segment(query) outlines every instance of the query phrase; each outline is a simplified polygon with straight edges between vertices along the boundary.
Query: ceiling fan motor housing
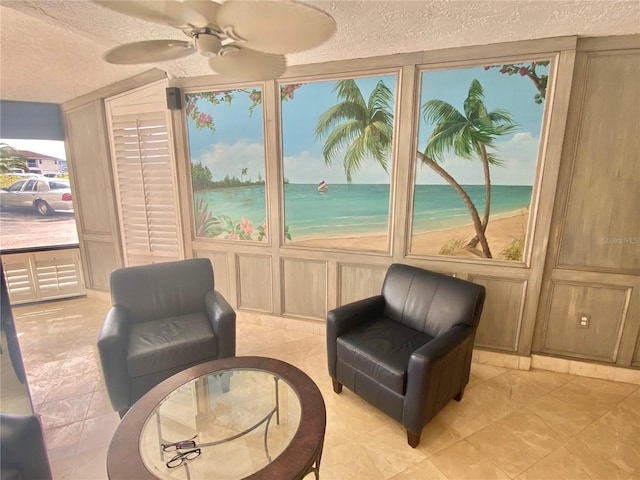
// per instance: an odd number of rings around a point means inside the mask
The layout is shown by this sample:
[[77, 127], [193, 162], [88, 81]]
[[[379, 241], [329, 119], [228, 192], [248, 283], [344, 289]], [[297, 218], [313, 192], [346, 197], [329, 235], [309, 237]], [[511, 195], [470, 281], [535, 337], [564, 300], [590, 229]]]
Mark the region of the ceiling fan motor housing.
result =
[[200, 33], [195, 36], [195, 42], [197, 49], [202, 56], [209, 57], [217, 55], [220, 50], [222, 46], [222, 42], [216, 35], [207, 33]]

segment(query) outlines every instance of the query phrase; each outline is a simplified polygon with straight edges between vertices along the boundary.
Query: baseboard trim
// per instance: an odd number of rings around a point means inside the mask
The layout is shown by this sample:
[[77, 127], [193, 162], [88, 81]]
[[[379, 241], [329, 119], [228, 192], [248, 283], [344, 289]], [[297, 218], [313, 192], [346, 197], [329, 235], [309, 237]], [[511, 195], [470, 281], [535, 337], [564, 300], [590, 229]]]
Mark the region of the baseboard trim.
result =
[[518, 370], [526, 370], [535, 369], [566, 373], [574, 375], [640, 385], [640, 370], [636, 369], [587, 362], [534, 354], [528, 357], [490, 351], [474, 349], [472, 359], [473, 363], [482, 364]]

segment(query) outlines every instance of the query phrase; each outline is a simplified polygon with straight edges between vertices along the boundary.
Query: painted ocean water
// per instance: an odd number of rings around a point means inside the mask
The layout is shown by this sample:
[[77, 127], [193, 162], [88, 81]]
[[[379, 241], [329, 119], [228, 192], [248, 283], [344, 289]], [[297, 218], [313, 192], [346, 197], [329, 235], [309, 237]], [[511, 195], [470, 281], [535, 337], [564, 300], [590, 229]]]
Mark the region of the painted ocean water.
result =
[[[389, 185], [369, 184], [331, 184], [325, 193], [318, 193], [316, 184], [286, 184], [284, 189], [285, 205], [285, 221], [293, 240], [324, 236], [343, 236], [386, 233], [388, 227], [389, 207]], [[415, 233], [438, 230], [472, 223], [467, 208], [452, 188], [447, 185], [416, 185], [413, 227]], [[255, 226], [262, 224], [266, 217], [264, 185], [195, 192], [196, 203], [201, 197], [208, 200], [213, 213], [227, 215], [236, 221], [243, 217], [251, 220]], [[518, 211], [530, 205], [532, 186], [512, 186], [494, 185], [492, 189], [492, 216]], [[482, 216], [484, 207], [484, 185], [479, 185], [464, 186]]]

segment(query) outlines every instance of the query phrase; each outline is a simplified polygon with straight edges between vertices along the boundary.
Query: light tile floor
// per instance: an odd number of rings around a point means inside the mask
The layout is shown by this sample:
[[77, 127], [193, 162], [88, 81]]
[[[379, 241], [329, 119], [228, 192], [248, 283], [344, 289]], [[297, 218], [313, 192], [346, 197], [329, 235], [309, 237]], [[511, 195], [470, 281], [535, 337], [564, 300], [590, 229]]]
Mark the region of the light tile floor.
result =
[[[327, 409], [327, 429], [320, 476], [324, 480], [510, 479], [640, 479], [640, 386], [539, 370], [521, 371], [473, 363], [471, 371], [471, 380], [462, 402], [452, 401], [424, 430], [419, 448], [409, 448], [402, 427], [345, 389], [341, 395], [334, 394], [326, 368], [325, 345], [322, 325], [305, 324], [275, 317], [239, 312], [237, 327], [237, 354], [274, 357], [296, 365], [310, 375], [322, 391]], [[108, 444], [120, 418], [111, 411], [101, 378], [95, 344], [99, 329], [109, 305], [103, 301], [82, 298], [13, 308], [35, 408], [42, 416], [51, 464], [56, 480], [100, 480], [106, 478], [105, 461]]]

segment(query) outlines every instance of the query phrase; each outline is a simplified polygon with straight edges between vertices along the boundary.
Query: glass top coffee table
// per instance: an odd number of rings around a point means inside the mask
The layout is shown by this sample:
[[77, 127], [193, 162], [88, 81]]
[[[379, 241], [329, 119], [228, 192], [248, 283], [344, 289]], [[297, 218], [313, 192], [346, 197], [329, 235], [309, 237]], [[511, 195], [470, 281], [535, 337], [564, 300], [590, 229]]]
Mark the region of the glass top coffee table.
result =
[[235, 357], [201, 364], [174, 375], [149, 391], [127, 413], [116, 430], [107, 454], [107, 472], [111, 480], [127, 479], [210, 480], [260, 479], [265, 478], [298, 479], [313, 471], [318, 479], [326, 422], [324, 401], [318, 388], [306, 374], [295, 367], [279, 360], [261, 357]]

